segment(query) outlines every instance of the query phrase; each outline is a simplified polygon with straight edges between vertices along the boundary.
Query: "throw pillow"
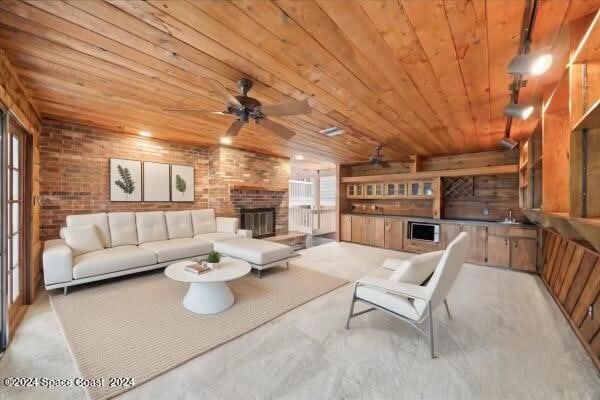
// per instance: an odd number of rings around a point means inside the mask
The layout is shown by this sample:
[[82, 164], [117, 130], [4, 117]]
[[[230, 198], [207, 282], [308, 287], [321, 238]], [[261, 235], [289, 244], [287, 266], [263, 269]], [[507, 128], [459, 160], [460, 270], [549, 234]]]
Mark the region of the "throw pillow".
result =
[[64, 231], [65, 241], [72, 251], [74, 257], [83, 254], [95, 251], [101, 250], [104, 248], [100, 236], [98, 229], [95, 225], [83, 225], [85, 226], [67, 227]]
[[438, 251], [416, 255], [405, 261], [398, 266], [388, 279], [393, 281], [419, 285], [423, 284], [433, 273], [444, 251]]

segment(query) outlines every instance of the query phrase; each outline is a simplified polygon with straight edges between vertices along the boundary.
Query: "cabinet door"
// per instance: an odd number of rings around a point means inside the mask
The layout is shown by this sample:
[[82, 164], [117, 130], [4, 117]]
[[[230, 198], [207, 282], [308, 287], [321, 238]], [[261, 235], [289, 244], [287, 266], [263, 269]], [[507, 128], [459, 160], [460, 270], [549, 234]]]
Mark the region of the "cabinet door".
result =
[[351, 226], [352, 216], [350, 215], [341, 215], [340, 220], [340, 240], [345, 241], [351, 241], [352, 239], [352, 233]]
[[384, 247], [388, 249], [397, 250], [403, 250], [403, 220], [399, 219], [385, 219], [385, 243]]
[[386, 183], [385, 188], [385, 196], [387, 197], [394, 198], [397, 196], [396, 187], [397, 187], [395, 183]]
[[373, 184], [366, 184], [365, 187], [365, 197], [373, 197], [375, 193], [375, 185]]
[[525, 238], [510, 238], [510, 266], [515, 269], [532, 272], [536, 271], [537, 240]]
[[434, 193], [433, 184], [431, 181], [427, 181], [422, 183], [422, 195], [424, 196], [428, 196], [433, 197]]
[[367, 224], [367, 217], [353, 215], [351, 223], [351, 241], [355, 243], [366, 244]]
[[485, 264], [486, 260], [486, 251], [487, 227], [483, 226], [469, 225], [463, 225], [463, 230], [469, 234], [470, 238], [470, 247], [467, 262], [478, 264]]
[[384, 184], [382, 183], [379, 183], [375, 184], [375, 196], [378, 197], [382, 197], [384, 194]]
[[369, 232], [370, 234], [369, 240], [369, 244], [375, 246], [380, 247], [384, 247], [385, 241], [385, 219], [378, 217], [370, 218]]
[[409, 187], [409, 196], [420, 196], [421, 194], [421, 183], [419, 182], [410, 182]]
[[361, 198], [359, 197], [363, 197], [363, 185], [361, 184], [356, 184], [355, 187], [355, 196]]
[[510, 240], [508, 237], [496, 236], [488, 236], [487, 243], [487, 264], [493, 266], [497, 266], [508, 267], [510, 264]]
[[444, 250], [457, 236], [458, 236], [462, 229], [461, 225], [455, 224], [441, 224], [441, 245]]
[[356, 195], [355, 190], [355, 186], [357, 185], [349, 184], [347, 186], [347, 196], [348, 198], [352, 198]]
[[406, 197], [407, 192], [406, 187], [406, 183], [404, 182], [400, 182], [402, 183], [398, 183], [397, 188], [397, 193], [398, 197]]

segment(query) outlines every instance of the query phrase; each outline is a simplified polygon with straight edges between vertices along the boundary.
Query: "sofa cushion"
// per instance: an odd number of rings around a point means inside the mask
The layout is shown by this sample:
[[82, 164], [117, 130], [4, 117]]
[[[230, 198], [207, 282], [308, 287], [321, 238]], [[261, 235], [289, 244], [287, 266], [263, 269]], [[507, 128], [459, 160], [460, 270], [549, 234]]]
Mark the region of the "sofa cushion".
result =
[[213, 232], [211, 233], [207, 233], [199, 234], [194, 236], [195, 239], [201, 239], [214, 243], [218, 241], [227, 240], [231, 240], [236, 238], [235, 234], [231, 233]]
[[193, 231], [192, 222], [190, 211], [169, 211], [165, 212], [165, 216], [167, 227], [169, 239], [184, 238], [190, 238], [194, 235]]
[[217, 232], [215, 213], [213, 209], [205, 209], [203, 210], [192, 210], [191, 213], [193, 225], [194, 235], [197, 235], [203, 233]]
[[158, 259], [152, 251], [129, 245], [127, 246], [119, 246], [84, 254], [74, 258], [73, 263], [73, 278], [78, 279], [110, 273], [128, 269], [156, 264]]
[[65, 241], [72, 251], [73, 256], [77, 256], [81, 254], [88, 253], [104, 249], [104, 247], [100, 237], [99, 231], [96, 225], [84, 225], [82, 226], [67, 227], [64, 232], [65, 236]]
[[108, 222], [108, 218], [106, 213], [98, 213], [94, 214], [68, 215], [66, 219], [67, 227], [73, 227], [89, 225], [96, 225], [99, 231], [100, 237], [102, 241], [104, 247], [111, 247], [111, 243], [110, 232]]
[[398, 314], [403, 315], [413, 320], [418, 320], [420, 317], [412, 302], [406, 298], [398, 295], [392, 295], [384, 291], [375, 288], [359, 285], [356, 290], [356, 295], [357, 297], [382, 307]]
[[138, 241], [135, 214], [132, 212], [119, 212], [117, 213], [108, 213], [108, 218], [111, 237], [111, 242], [112, 246], [137, 245], [137, 239]]
[[213, 244], [205, 240], [190, 238], [178, 238], [180, 239], [175, 239], [160, 241], [155, 241], [141, 244], [139, 247], [154, 252], [157, 256], [159, 263], [207, 254], [213, 250]]
[[147, 242], [167, 240], [168, 238], [167, 230], [164, 213], [163, 211], [157, 211], [153, 212], [139, 212], [135, 214], [138, 240], [138, 244], [147, 243]]
[[214, 243], [214, 250], [225, 255], [244, 260], [257, 265], [264, 265], [288, 258], [293, 255], [293, 249], [289, 246], [269, 241], [249, 238], [242, 238], [232, 240], [218, 241]]
[[216, 228], [217, 232], [226, 233], [233, 233], [235, 234], [238, 228], [239, 222], [239, 218], [229, 217], [216, 217]]

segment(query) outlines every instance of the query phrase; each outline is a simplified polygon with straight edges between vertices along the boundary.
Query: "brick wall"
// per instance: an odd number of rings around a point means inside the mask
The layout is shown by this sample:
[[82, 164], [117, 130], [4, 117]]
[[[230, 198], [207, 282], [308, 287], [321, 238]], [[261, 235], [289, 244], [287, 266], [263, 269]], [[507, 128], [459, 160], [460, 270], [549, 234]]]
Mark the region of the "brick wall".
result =
[[239, 216], [240, 208], [257, 208], [274, 207], [276, 211], [276, 230], [278, 234], [287, 233], [288, 223], [288, 195], [287, 190], [239, 190], [234, 188], [239, 185], [250, 186], [282, 187], [287, 189], [290, 171], [289, 160], [252, 152], [242, 151], [226, 147], [221, 147], [214, 150], [210, 157], [209, 172], [209, 207], [214, 208], [219, 215]]
[[[238, 216], [240, 202], [253, 207], [277, 207], [277, 232], [287, 232], [287, 192], [232, 192], [233, 185], [255, 183], [267, 184], [272, 182], [278, 186], [286, 186], [289, 175], [289, 160], [224, 147], [208, 148], [166, 142], [56, 121], [44, 121], [40, 141], [40, 188], [42, 204], [41, 217], [41, 239], [46, 240], [58, 237], [58, 231], [65, 223], [66, 215], [98, 212], [168, 210], [214, 207], [218, 215]], [[109, 201], [109, 158], [122, 158], [187, 165], [195, 165], [195, 203], [136, 202], [126, 203]]]

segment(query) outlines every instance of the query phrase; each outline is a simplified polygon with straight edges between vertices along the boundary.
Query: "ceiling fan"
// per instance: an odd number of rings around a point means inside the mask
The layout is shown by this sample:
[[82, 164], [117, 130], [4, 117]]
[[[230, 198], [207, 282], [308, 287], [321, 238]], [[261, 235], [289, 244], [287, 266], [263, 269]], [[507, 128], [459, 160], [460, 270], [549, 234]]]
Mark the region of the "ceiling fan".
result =
[[293, 131], [278, 123], [271, 121], [268, 117], [306, 114], [310, 113], [311, 109], [307, 101], [298, 101], [273, 105], [263, 106], [261, 102], [251, 97], [247, 96], [248, 92], [252, 87], [252, 81], [248, 79], [241, 79], [236, 83], [239, 88], [242, 95], [234, 96], [222, 85], [215, 81], [213, 86], [216, 90], [217, 94], [224, 98], [227, 102], [227, 106], [226, 111], [209, 111], [197, 109], [167, 109], [166, 111], [185, 113], [207, 114], [207, 113], [234, 117], [238, 118], [229, 126], [225, 134], [226, 138], [236, 136], [244, 125], [248, 123], [252, 119], [257, 124], [269, 130], [282, 138], [287, 140], [292, 138], [296, 134]]
[[385, 160], [384, 159], [382, 153], [381, 155], [382, 145], [379, 144], [375, 146], [375, 153], [368, 158], [370, 159], [366, 162], [358, 165], [358, 167], [370, 165], [376, 168], [389, 168], [390, 166], [389, 162]]

